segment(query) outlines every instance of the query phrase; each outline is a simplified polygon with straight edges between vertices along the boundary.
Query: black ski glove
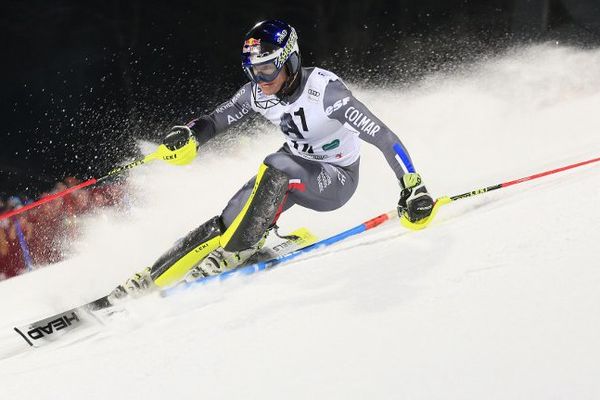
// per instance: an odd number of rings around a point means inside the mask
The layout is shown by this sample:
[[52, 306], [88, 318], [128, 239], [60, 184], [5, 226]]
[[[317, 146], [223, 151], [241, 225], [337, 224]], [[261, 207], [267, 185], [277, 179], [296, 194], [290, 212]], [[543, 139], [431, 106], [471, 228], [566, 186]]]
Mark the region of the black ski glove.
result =
[[410, 221], [414, 223], [428, 217], [432, 213], [434, 202], [423, 183], [419, 174], [417, 173], [407, 173], [402, 178], [400, 182], [401, 188], [402, 188], [397, 208], [400, 217], [404, 216]]
[[162, 143], [166, 146], [169, 150], [174, 151], [179, 149], [186, 145], [193, 136], [190, 128], [184, 125], [182, 126], [176, 126], [172, 127], [168, 134], [164, 138]]

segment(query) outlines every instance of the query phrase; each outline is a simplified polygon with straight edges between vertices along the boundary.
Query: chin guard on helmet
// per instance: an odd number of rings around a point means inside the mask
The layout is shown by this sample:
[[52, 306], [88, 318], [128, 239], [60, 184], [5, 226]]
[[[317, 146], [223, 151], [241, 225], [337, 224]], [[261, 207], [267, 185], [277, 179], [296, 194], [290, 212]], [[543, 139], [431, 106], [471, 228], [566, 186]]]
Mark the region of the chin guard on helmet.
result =
[[301, 69], [295, 76], [294, 80], [287, 79], [280, 89], [276, 94], [269, 96], [263, 94], [258, 84], [253, 84], [251, 92], [253, 101], [256, 107], [262, 109], [267, 109], [271, 107], [275, 106], [279, 104], [283, 101], [285, 97], [291, 95], [295, 91], [298, 86], [300, 82], [301, 74]]

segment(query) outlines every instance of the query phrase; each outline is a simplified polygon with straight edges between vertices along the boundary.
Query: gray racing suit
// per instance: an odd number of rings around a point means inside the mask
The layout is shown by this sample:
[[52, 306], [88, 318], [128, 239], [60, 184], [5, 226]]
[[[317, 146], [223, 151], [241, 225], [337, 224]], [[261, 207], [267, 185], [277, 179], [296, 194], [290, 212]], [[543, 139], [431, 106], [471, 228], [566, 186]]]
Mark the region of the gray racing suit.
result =
[[[203, 144], [253, 113], [259, 113], [282, 130], [286, 143], [279, 150], [267, 156], [263, 162], [267, 165], [283, 172], [289, 177], [289, 184], [283, 211], [295, 204], [318, 211], [328, 211], [338, 209], [351, 198], [358, 184], [361, 140], [375, 145], [382, 153], [399, 180], [405, 173], [414, 171], [410, 157], [398, 137], [363, 104], [355, 98], [339, 77], [328, 71], [318, 68], [302, 68], [301, 83], [292, 96], [269, 108], [261, 108], [255, 101], [275, 97], [262, 94], [257, 86], [250, 82], [245, 85], [228, 101], [222, 104], [211, 113], [193, 120], [188, 125], [199, 143]], [[228, 227], [242, 209], [253, 188], [256, 177], [252, 177], [234, 196], [225, 207], [221, 216], [224, 226]]]

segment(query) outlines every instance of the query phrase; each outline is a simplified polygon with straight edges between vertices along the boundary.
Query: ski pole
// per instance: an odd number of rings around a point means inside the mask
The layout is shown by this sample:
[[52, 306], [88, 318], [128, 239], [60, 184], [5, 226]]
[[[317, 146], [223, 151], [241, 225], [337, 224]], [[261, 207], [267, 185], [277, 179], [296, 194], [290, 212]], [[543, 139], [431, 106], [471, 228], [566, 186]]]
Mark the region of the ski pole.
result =
[[136, 160], [123, 166], [116, 167], [102, 177], [89, 179], [79, 184], [66, 189], [62, 191], [45, 196], [36, 201], [23, 206], [23, 207], [9, 211], [0, 215], [0, 221], [29, 210], [36, 207], [67, 195], [78, 190], [101, 182], [122, 173], [126, 171], [147, 163], [160, 157], [158, 149], [156, 152], [152, 153], [141, 159]]
[[57, 198], [63, 197], [77, 190], [96, 184], [121, 173], [147, 163], [156, 159], [161, 159], [176, 165], [185, 165], [190, 163], [196, 155], [196, 151], [198, 146], [196, 141], [192, 136], [185, 145], [177, 150], [178, 154], [172, 154], [175, 153], [163, 144], [158, 146], [157, 150], [141, 159], [136, 160], [126, 165], [117, 167], [113, 169], [105, 175], [99, 178], [91, 178], [77, 185], [57, 193], [51, 194], [25, 206], [0, 215], [0, 221], [10, 217], [16, 215], [53, 200]]
[[[343, 241], [348, 238], [362, 233], [369, 230], [377, 227], [392, 219], [398, 215], [396, 210], [391, 210], [386, 213], [379, 215], [352, 228], [317, 242], [311, 245], [274, 259], [242, 267], [238, 269], [238, 272], [245, 274], [251, 274], [258, 271], [273, 267], [277, 265], [295, 258], [303, 254]], [[221, 275], [227, 275], [225, 273]]]
[[521, 183], [550, 175], [593, 163], [600, 161], [600, 157], [593, 159], [569, 165], [565, 166], [555, 169], [539, 173], [522, 178], [497, 184], [473, 191], [449, 197], [451, 201], [455, 201], [461, 199], [489, 192], [495, 190], [507, 187]]
[[21, 249], [23, 260], [27, 268], [27, 271], [32, 271], [32, 265], [33, 265], [29, 249], [29, 247], [20, 223], [16, 218], [14, 222], [15, 223], [15, 227], [18, 239]]
[[411, 230], [419, 230], [425, 228], [431, 221], [434, 218], [436, 209], [443, 205], [462, 199], [471, 197], [518, 184], [543, 177], [572, 169], [600, 161], [600, 157], [568, 165], [558, 168], [538, 173], [518, 179], [505, 182], [453, 196], [443, 196], [437, 199], [434, 208], [434, 212], [427, 218], [414, 224], [404, 217], [401, 217], [401, 221], [402, 225]]

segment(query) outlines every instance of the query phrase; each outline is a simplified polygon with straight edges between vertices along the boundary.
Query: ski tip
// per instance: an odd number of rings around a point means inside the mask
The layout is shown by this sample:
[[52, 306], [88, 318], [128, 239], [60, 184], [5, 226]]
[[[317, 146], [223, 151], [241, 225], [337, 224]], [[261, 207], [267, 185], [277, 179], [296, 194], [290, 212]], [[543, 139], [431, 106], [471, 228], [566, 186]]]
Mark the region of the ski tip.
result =
[[22, 332], [22, 330], [16, 327], [12, 328], [26, 341], [29, 346], [34, 347], [34, 345], [30, 339]]
[[452, 201], [450, 197], [445, 196], [437, 199], [435, 203], [431, 213], [428, 217], [416, 222], [411, 222], [404, 214], [400, 218], [400, 223], [406, 228], [414, 231], [419, 230], [425, 229], [431, 222], [435, 217], [440, 207], [451, 202]]

